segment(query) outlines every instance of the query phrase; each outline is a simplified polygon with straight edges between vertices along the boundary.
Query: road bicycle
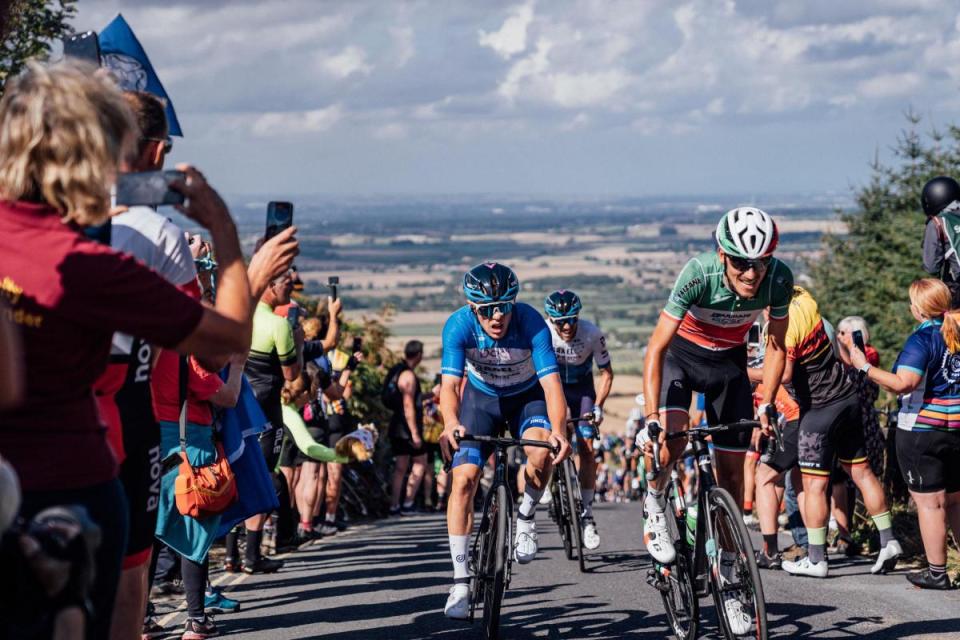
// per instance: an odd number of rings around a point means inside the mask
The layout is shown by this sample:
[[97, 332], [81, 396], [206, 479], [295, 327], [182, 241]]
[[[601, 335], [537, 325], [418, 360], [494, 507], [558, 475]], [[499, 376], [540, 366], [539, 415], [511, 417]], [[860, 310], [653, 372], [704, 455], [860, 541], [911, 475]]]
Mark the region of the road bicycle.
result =
[[474, 442], [492, 445], [495, 450], [495, 470], [493, 482], [485, 497], [478, 531], [471, 548], [468, 564], [471, 573], [469, 622], [473, 622], [477, 606], [482, 604], [484, 627], [488, 640], [496, 640], [499, 636], [500, 612], [504, 594], [510, 583], [513, 554], [513, 533], [515, 522], [515, 513], [513, 497], [507, 483], [508, 463], [508, 449], [516, 446], [545, 448], [555, 452], [549, 442], [531, 440], [455, 434], [456, 442]]
[[[556, 466], [550, 483], [551, 499], [550, 513], [559, 530], [567, 560], [577, 559], [581, 572], [586, 572], [585, 557], [585, 549], [582, 538], [582, 516], [583, 510], [581, 488], [578, 471], [572, 459], [570, 455], [563, 462]], [[581, 418], [566, 420], [567, 426], [575, 429], [580, 422], [585, 421], [596, 430], [595, 419], [593, 413], [586, 413]]]
[[[690, 640], [696, 637], [699, 626], [699, 598], [712, 595], [722, 635], [729, 639], [750, 637], [763, 640], [768, 637], [765, 599], [754, 551], [740, 511], [730, 493], [716, 484], [711, 458], [706, 439], [709, 435], [723, 432], [759, 428], [759, 421], [742, 421], [734, 423], [700, 427], [666, 435], [667, 440], [689, 437], [696, 462], [699, 486], [695, 511], [687, 505], [677, 471], [673, 470], [665, 491], [669, 504], [667, 523], [676, 551], [675, 561], [668, 566], [655, 563], [646, 580], [660, 592], [666, 609], [669, 624], [678, 640]], [[753, 624], [749, 634], [735, 634], [731, 628], [728, 607], [739, 608], [751, 615]], [[652, 432], [654, 469], [648, 476], [648, 481], [659, 472], [659, 446]], [[778, 430], [774, 428], [774, 437], [778, 446], [783, 447]]]

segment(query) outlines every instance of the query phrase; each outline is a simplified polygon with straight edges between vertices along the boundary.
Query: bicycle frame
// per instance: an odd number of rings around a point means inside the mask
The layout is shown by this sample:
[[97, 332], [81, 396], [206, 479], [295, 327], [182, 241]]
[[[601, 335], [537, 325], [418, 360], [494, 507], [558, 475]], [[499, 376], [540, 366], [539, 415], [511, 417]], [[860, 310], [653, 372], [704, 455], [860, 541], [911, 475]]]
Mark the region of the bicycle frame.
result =
[[[507, 480], [508, 458], [508, 447], [496, 447], [495, 454], [494, 479], [484, 498], [482, 514], [478, 531], [485, 531], [489, 525], [491, 504], [499, 486], [506, 486], [507, 504], [503, 506], [503, 511], [508, 517], [508, 539], [512, 539], [512, 535], [515, 525], [514, 497]], [[485, 568], [475, 567], [473, 579], [485, 583], [492, 578], [484, 574]], [[513, 561], [512, 554], [506, 558], [506, 586], [509, 587]], [[471, 557], [476, 557], [479, 552], [480, 536], [476, 535], [474, 539]], [[472, 599], [470, 610], [469, 620], [472, 624], [474, 620], [477, 601]], [[479, 590], [472, 590], [476, 594]]]

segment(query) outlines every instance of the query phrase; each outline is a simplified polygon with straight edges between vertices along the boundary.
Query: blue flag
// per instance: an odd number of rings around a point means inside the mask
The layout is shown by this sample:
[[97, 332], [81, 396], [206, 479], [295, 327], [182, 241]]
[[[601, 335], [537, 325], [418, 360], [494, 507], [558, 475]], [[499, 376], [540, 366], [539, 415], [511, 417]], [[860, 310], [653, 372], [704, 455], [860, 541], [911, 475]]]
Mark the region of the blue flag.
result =
[[123, 90], [145, 91], [158, 97], [165, 101], [170, 136], [183, 136], [172, 102], [154, 70], [145, 51], [123, 16], [119, 14], [99, 35], [102, 65], [113, 72]]

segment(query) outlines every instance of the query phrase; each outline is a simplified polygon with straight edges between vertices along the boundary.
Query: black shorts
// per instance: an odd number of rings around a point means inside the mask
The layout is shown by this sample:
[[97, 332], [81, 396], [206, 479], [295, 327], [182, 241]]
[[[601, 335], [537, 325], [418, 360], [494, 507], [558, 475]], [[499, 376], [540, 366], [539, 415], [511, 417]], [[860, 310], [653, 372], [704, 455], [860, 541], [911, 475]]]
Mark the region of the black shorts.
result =
[[416, 448], [413, 446], [412, 441], [406, 438], [392, 437], [390, 439], [391, 449], [394, 456], [418, 456], [426, 453], [425, 447]]
[[[747, 375], [746, 346], [738, 347], [716, 352], [701, 347], [677, 335], [672, 341], [666, 352], [663, 367], [659, 408], [663, 420], [668, 413], [677, 412], [688, 416], [694, 391], [705, 395], [707, 422], [712, 425], [752, 419], [754, 414], [751, 384]], [[745, 453], [750, 445], [751, 431], [742, 429], [712, 435], [714, 450], [732, 453]]]
[[[526, 429], [531, 428], [551, 429], [542, 387], [538, 383], [528, 390], [516, 395], [503, 397], [489, 395], [475, 389], [468, 381], [464, 388], [460, 411], [460, 420], [467, 433], [476, 435], [499, 436], [506, 426], [514, 438], [521, 438]], [[482, 468], [493, 451], [493, 447], [474, 442], [463, 442], [453, 458], [452, 468], [463, 464], [472, 464]]]
[[156, 421], [151, 420], [136, 424], [123, 423], [125, 458], [120, 467], [119, 478], [127, 498], [129, 509], [129, 533], [124, 568], [131, 568], [149, 562], [154, 542], [160, 491], [160, 479], [163, 474], [161, 462], [160, 427]]
[[[588, 385], [564, 386], [564, 394], [569, 413], [571, 419], [575, 419], [588, 413], [592, 412], [595, 404], [596, 394], [592, 382]], [[589, 440], [594, 438], [596, 434], [596, 428], [584, 422], [577, 424], [576, 432], [576, 436], [581, 439]]]
[[937, 431], [909, 431], [897, 429], [896, 434], [896, 449], [900, 471], [910, 490], [920, 493], [930, 493], [944, 490], [948, 493], [960, 492], [960, 433]]
[[280, 406], [278, 404], [275, 410], [268, 412], [266, 407], [261, 406], [272, 427], [259, 435], [259, 441], [268, 469], [271, 473], [275, 471], [279, 460], [284, 438], [284, 431]]
[[765, 452], [761, 455], [760, 461], [780, 473], [786, 472], [798, 464], [798, 444], [799, 424], [799, 420], [793, 420], [786, 423], [782, 432], [782, 438], [784, 447], [782, 451], [776, 448], [775, 444], [768, 443], [768, 447], [765, 451], [773, 451], [772, 455]]
[[867, 462], [859, 399], [855, 393], [845, 398], [821, 407], [810, 408], [801, 414], [799, 428], [798, 451], [799, 464], [803, 473], [830, 477], [835, 459], [845, 465], [862, 464]]

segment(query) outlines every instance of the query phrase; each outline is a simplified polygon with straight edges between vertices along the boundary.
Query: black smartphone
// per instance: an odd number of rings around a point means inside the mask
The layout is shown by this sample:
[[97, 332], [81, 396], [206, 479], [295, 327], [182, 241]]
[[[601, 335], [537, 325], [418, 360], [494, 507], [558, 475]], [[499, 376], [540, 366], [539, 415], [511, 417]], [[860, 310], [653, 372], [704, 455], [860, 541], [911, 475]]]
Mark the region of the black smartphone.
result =
[[363, 351], [362, 350], [362, 345], [363, 341], [362, 337], [357, 336], [353, 338], [353, 342], [352, 347], [351, 354]]
[[338, 294], [339, 276], [330, 276], [328, 279], [328, 286], [331, 292], [331, 296], [333, 300], [337, 300]]
[[177, 180], [185, 181], [185, 172], [173, 170], [121, 174], [117, 180], [116, 191], [116, 204], [128, 206], [147, 206], [176, 205], [185, 203], [185, 197], [182, 193], [170, 189], [170, 183]]
[[853, 342], [861, 351], [865, 353], [865, 344], [862, 331], [856, 330], [852, 332], [852, 336]]
[[101, 66], [101, 54], [97, 32], [93, 31], [88, 31], [65, 38], [63, 42], [63, 50], [64, 56], [81, 60], [91, 63], [97, 66]]
[[289, 228], [292, 224], [293, 216], [293, 204], [289, 202], [271, 201], [267, 206], [265, 241], [273, 237], [285, 229]]
[[84, 236], [93, 241], [107, 246], [111, 246], [111, 236], [112, 228], [110, 218], [106, 222], [100, 225], [84, 227], [83, 232]]
[[293, 328], [295, 328], [299, 325], [300, 307], [297, 305], [293, 304], [288, 308], [287, 317], [288, 321]]

